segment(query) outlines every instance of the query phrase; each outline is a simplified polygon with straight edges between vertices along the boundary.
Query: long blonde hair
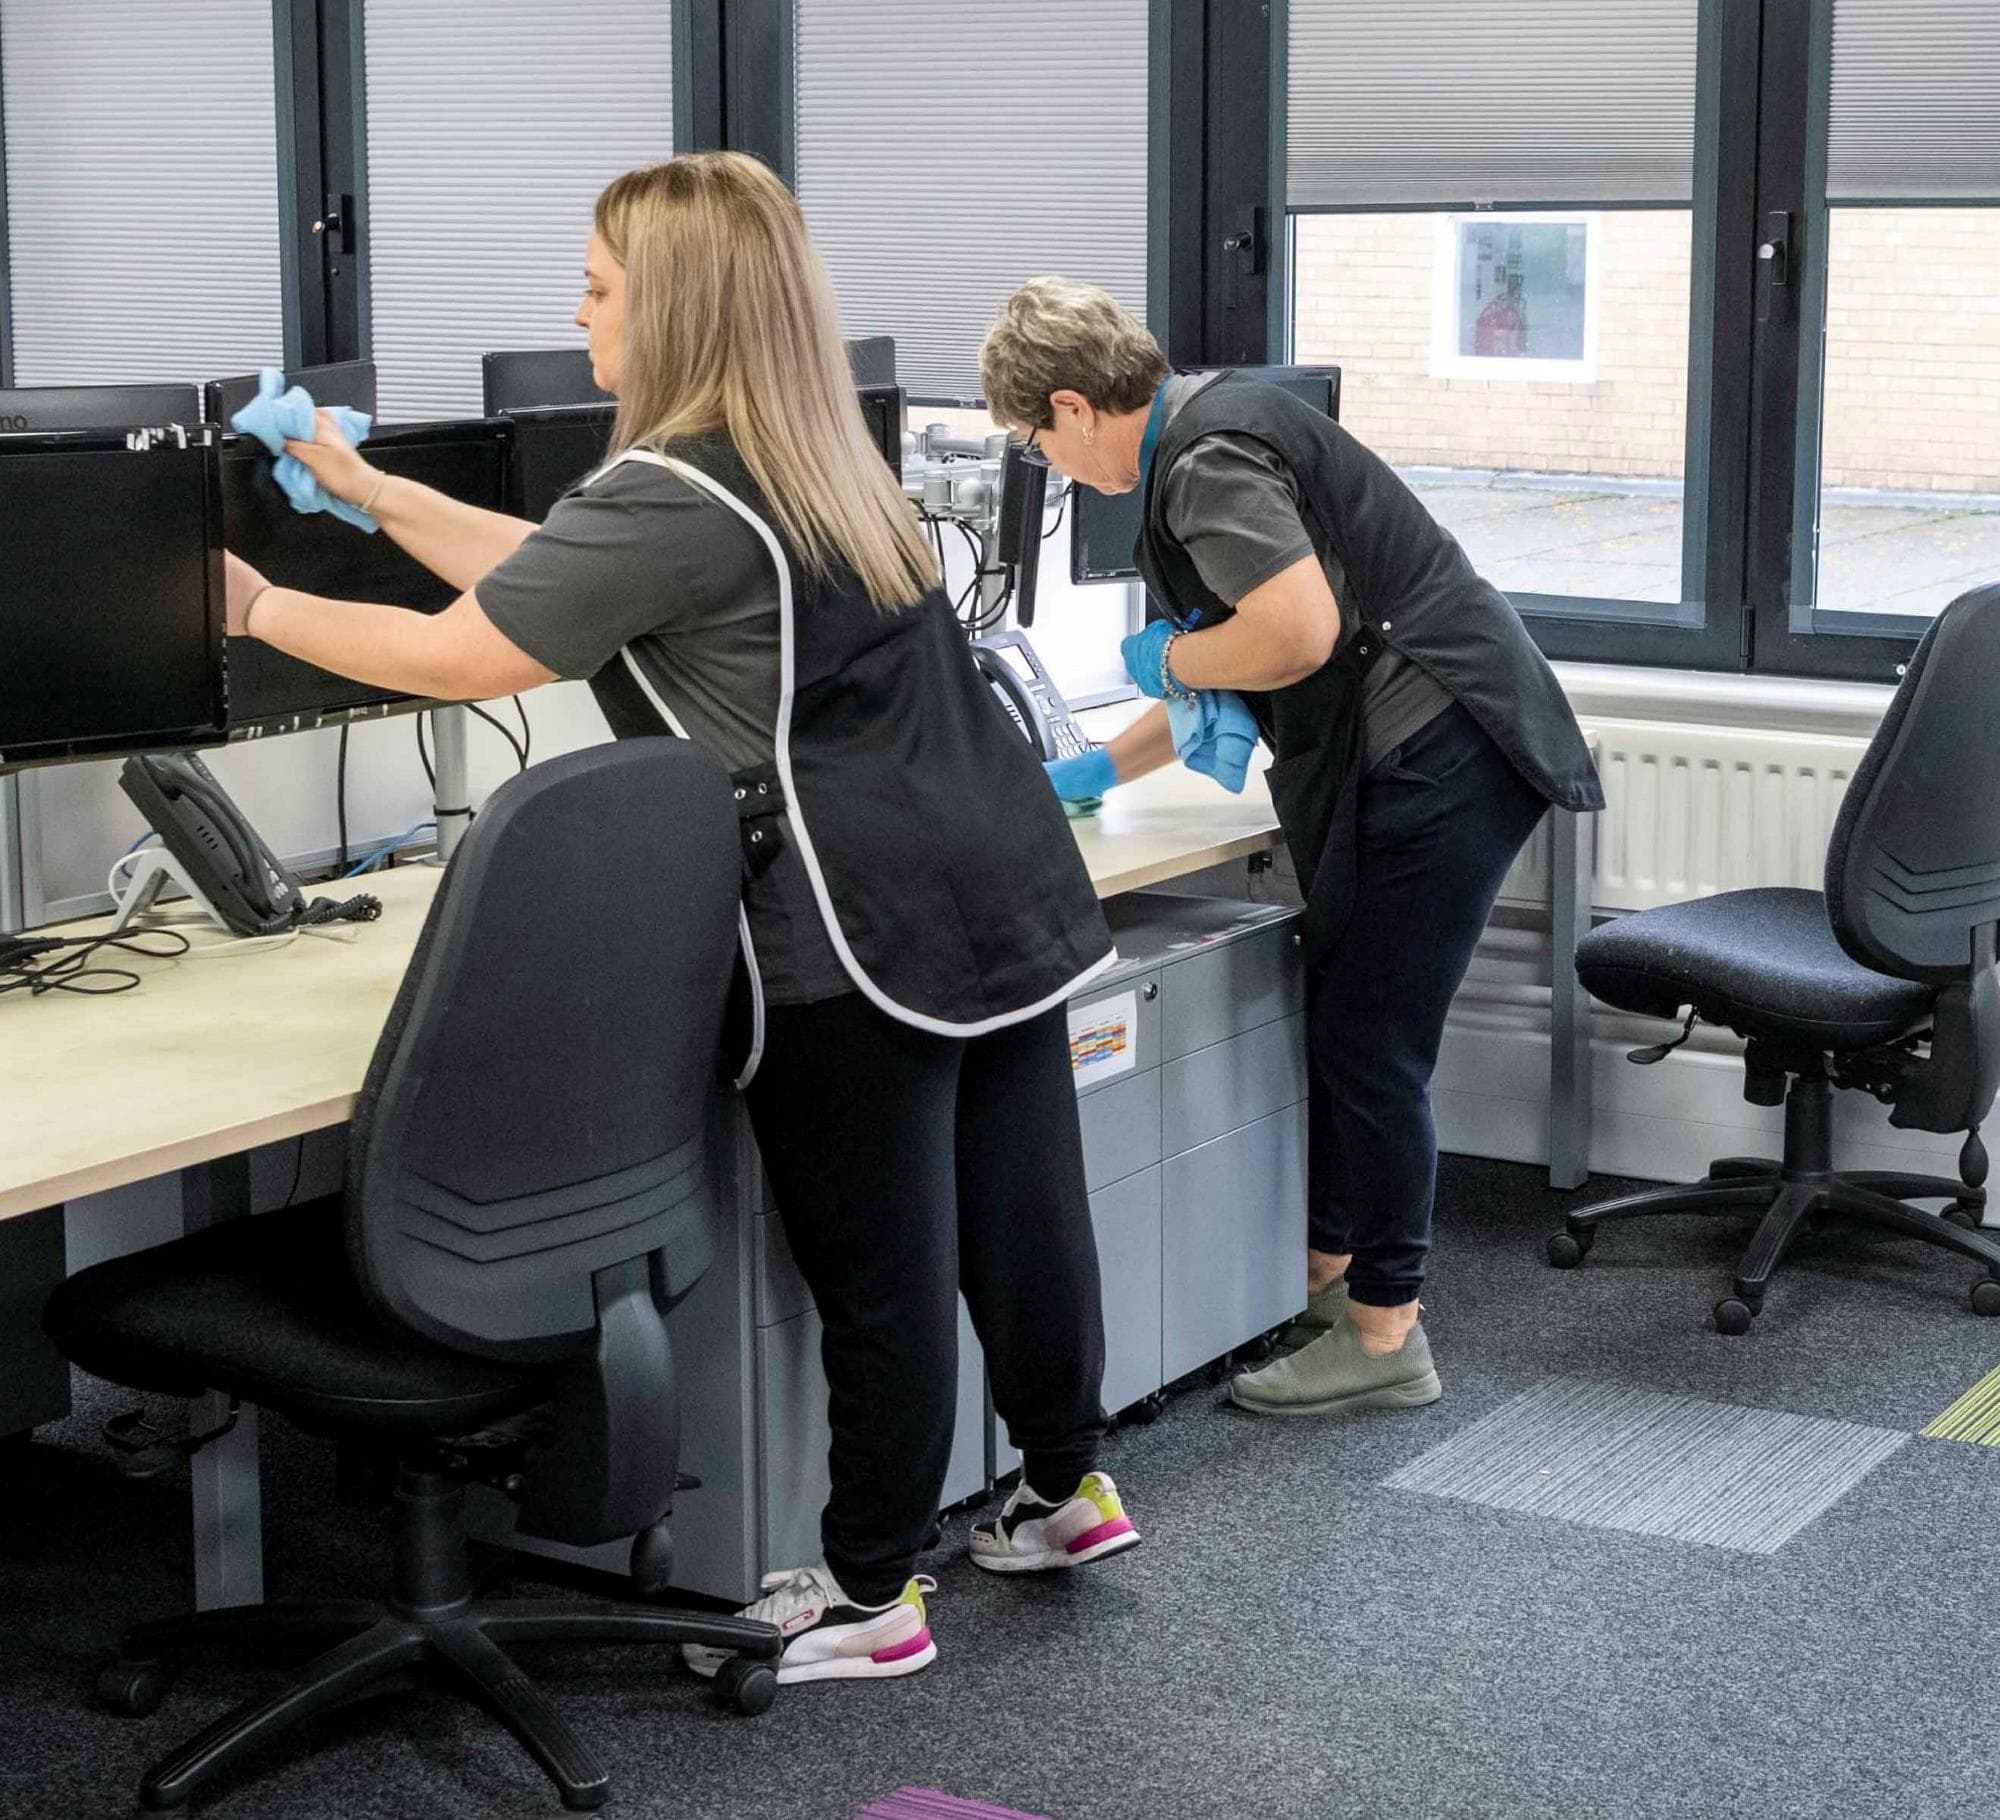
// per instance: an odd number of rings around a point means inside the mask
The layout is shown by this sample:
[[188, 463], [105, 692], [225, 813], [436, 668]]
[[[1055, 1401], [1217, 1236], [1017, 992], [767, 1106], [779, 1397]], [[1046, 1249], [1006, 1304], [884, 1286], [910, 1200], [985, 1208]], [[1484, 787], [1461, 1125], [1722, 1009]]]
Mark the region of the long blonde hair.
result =
[[939, 582], [937, 562], [913, 511], [866, 430], [839, 329], [832, 290], [793, 196], [765, 165], [741, 152], [700, 152], [630, 171], [608, 184], [595, 205], [595, 229], [626, 274], [619, 406], [611, 444], [613, 455], [723, 426], [807, 569], [822, 579], [844, 564], [881, 610], [907, 609]]

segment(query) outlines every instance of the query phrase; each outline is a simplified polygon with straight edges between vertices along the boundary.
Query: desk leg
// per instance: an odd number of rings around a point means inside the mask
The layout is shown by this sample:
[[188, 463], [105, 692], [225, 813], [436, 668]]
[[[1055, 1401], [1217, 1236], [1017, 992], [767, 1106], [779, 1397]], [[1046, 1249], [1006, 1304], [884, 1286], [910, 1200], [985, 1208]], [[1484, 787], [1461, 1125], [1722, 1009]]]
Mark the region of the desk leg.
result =
[[[261, 1491], [259, 1474], [258, 1411], [244, 1404], [232, 1431], [198, 1451], [191, 1462], [196, 1609], [201, 1610], [262, 1602]], [[251, 1208], [250, 1157], [241, 1154], [182, 1171], [183, 1219], [187, 1231], [200, 1230], [223, 1219], [246, 1216]], [[220, 1426], [228, 1414], [228, 1398], [212, 1392], [198, 1403], [191, 1418], [200, 1433]]]
[[22, 1433], [70, 1414], [70, 1379], [68, 1362], [42, 1332], [43, 1308], [65, 1275], [64, 1208], [59, 1205], [0, 1221], [0, 1439]]
[[1549, 1117], [1549, 1175], [1552, 1188], [1575, 1189], [1588, 1179], [1592, 1112], [1592, 1060], [1589, 999], [1576, 976], [1576, 944], [1590, 920], [1592, 817], [1552, 808], [1551, 923], [1551, 1067]]

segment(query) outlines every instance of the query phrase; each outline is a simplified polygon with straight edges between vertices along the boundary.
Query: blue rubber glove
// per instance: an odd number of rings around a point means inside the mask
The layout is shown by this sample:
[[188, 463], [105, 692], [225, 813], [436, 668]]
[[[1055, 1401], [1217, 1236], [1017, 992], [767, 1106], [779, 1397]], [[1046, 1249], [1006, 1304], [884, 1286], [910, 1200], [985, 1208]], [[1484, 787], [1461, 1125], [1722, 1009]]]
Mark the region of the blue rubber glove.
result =
[[1166, 643], [1179, 629], [1169, 621], [1159, 620], [1149, 624], [1141, 631], [1121, 640], [1121, 651], [1128, 673], [1143, 695], [1156, 700], [1166, 699], [1163, 653]]
[[1076, 756], [1045, 762], [1045, 770], [1058, 796], [1069, 803], [1098, 799], [1117, 783], [1115, 765], [1107, 748], [1096, 747]]

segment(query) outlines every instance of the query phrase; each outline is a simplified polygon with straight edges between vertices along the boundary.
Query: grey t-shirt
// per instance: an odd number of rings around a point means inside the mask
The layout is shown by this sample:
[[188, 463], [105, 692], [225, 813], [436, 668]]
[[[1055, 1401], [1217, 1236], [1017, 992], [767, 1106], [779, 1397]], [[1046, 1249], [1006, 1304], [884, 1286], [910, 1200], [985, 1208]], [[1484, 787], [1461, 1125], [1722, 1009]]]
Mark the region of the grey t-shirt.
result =
[[[1253, 439], [1217, 433], [1197, 440], [1162, 479], [1167, 524], [1186, 549], [1206, 585], [1229, 606], [1307, 555], [1317, 555], [1342, 614], [1341, 644], [1354, 633], [1359, 617], [1348, 605], [1346, 576], [1336, 553], [1313, 537], [1302, 514], [1296, 481], [1275, 451]], [[1451, 703], [1449, 694], [1420, 665], [1387, 648], [1371, 664], [1363, 688], [1361, 707], [1366, 758], [1373, 762], [1415, 733]], [[1166, 420], [1215, 375], [1178, 375], [1167, 381]]]
[[[626, 462], [560, 500], [540, 527], [476, 586], [480, 605], [495, 625], [527, 654], [564, 678], [588, 679], [629, 646], [647, 681], [690, 737], [733, 771], [772, 762], [780, 683], [779, 596], [768, 550], [752, 528], [726, 506], [652, 462]], [[789, 843], [745, 897], [767, 1002], [805, 1004], [856, 989], [833, 951], [795, 843]]]

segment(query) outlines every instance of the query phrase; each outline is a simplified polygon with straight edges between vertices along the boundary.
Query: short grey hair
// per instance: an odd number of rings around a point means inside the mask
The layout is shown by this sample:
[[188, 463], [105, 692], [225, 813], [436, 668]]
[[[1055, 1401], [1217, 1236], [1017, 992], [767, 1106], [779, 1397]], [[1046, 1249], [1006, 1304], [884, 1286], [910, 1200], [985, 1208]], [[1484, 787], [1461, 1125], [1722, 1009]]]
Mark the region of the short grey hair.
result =
[[980, 358], [987, 410], [998, 423], [1034, 430], [1052, 426], [1051, 393], [1065, 389], [1077, 391], [1097, 409], [1119, 413], [1145, 408], [1171, 370], [1154, 336], [1109, 294], [1094, 286], [1059, 276], [1038, 276], [1027, 281], [1010, 298], [984, 340]]

